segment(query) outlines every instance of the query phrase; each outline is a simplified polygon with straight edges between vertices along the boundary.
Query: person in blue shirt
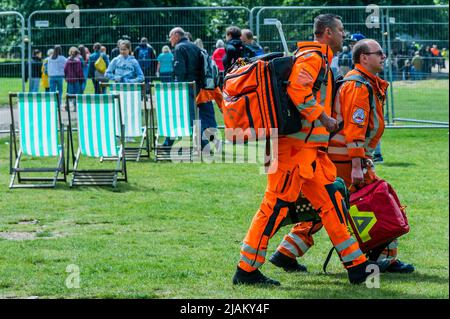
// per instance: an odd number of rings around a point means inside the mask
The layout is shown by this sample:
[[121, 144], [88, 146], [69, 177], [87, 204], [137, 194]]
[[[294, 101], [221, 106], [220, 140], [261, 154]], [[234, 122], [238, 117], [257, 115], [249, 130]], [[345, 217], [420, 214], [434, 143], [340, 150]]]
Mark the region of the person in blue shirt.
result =
[[172, 82], [173, 80], [173, 55], [170, 50], [169, 46], [163, 46], [162, 48], [162, 52], [157, 58], [158, 62], [157, 69], [157, 74], [162, 82]]
[[101, 52], [101, 44], [97, 42], [93, 46], [93, 53], [89, 56], [88, 65], [88, 77], [91, 78], [94, 86], [95, 94], [101, 94], [105, 93], [106, 89], [99, 84], [104, 81], [104, 74], [95, 69], [95, 63], [99, 58], [101, 56], [105, 62], [107, 68], [110, 62], [108, 57], [105, 53]]
[[117, 82], [126, 83], [140, 83], [144, 81], [144, 75], [140, 66], [138, 62], [134, 57], [130, 55], [131, 51], [131, 42], [127, 40], [122, 40], [119, 47], [120, 55], [114, 58], [109, 65], [105, 73], [105, 77], [110, 80]]

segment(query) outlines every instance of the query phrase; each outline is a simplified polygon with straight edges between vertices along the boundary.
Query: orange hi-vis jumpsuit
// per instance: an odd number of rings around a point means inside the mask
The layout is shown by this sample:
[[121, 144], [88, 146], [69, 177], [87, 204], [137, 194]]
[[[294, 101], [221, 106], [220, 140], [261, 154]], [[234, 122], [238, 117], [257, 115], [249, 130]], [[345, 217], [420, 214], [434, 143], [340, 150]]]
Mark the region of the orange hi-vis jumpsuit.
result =
[[[289, 79], [288, 93], [302, 115], [302, 128], [300, 132], [285, 136], [280, 136], [278, 140], [278, 156], [275, 162], [277, 167], [274, 173], [268, 175], [268, 181], [266, 191], [260, 207], [253, 219], [242, 245], [240, 259], [238, 266], [248, 272], [255, 270], [264, 263], [269, 239], [276, 233], [282, 221], [287, 215], [289, 206], [296, 201], [301, 191], [305, 195], [315, 208], [320, 210], [320, 216], [327, 232], [333, 244], [337, 249], [346, 267], [356, 266], [366, 261], [366, 257], [361, 251], [357, 242], [353, 239], [348, 231], [344, 215], [343, 199], [339, 192], [332, 186], [336, 176], [336, 169], [324, 150], [328, 144], [329, 134], [318, 119], [319, 115], [324, 111], [331, 116], [333, 78], [328, 62], [334, 57], [330, 47], [314, 42], [299, 42], [297, 58]], [[300, 238], [295, 234], [304, 227], [298, 223], [285, 238], [286, 244], [283, 246], [286, 252], [293, 251], [296, 255], [304, 253], [312, 243], [312, 238]], [[319, 89], [314, 85], [318, 77], [324, 75], [322, 83]]]
[[[346, 74], [345, 79], [355, 79], [353, 80], [344, 82], [338, 90], [332, 115], [339, 122], [344, 122], [343, 129], [332, 137], [328, 149], [328, 154], [331, 160], [335, 163], [339, 177], [343, 178], [348, 188], [351, 184], [352, 158], [370, 159], [373, 157], [373, 153], [384, 131], [384, 105], [388, 83], [365, 69], [362, 65], [356, 64], [354, 69]], [[370, 105], [369, 92], [369, 88], [357, 80], [369, 83], [372, 91], [372, 105]], [[366, 179], [371, 178], [366, 175]]]
[[[328, 150], [328, 154], [330, 158], [334, 163], [337, 169], [337, 175], [343, 179], [348, 187], [351, 186], [352, 158], [371, 159], [376, 146], [384, 132], [384, 105], [386, 98], [386, 93], [389, 83], [366, 70], [362, 65], [356, 64], [354, 69], [346, 74], [345, 78], [350, 79], [359, 79], [369, 83], [373, 93], [372, 104], [370, 106], [369, 91], [367, 86], [355, 81], [348, 81], [343, 83], [337, 94], [333, 111], [333, 117], [339, 122], [344, 121], [343, 129], [332, 138]], [[384, 249], [377, 259], [378, 263], [386, 260], [390, 263], [395, 262], [397, 255], [398, 239], [395, 239]], [[375, 172], [370, 166], [366, 166], [367, 170], [364, 175], [364, 181], [367, 185], [377, 179]]]

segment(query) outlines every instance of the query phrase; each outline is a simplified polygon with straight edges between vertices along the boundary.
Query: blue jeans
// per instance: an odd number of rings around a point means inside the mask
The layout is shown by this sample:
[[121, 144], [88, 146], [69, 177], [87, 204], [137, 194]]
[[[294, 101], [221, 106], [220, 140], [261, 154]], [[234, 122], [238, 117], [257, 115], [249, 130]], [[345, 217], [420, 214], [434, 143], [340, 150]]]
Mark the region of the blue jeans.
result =
[[160, 78], [161, 82], [165, 83], [166, 82], [173, 82], [173, 79], [172, 72], [160, 72]]
[[100, 84], [101, 82], [102, 84], [102, 82], [95, 79], [92, 79], [92, 80], [94, 87], [95, 94], [105, 94], [106, 92], [106, 87], [102, 87]]
[[80, 94], [83, 94], [85, 90], [87, 84], [88, 72], [88, 66], [86, 63], [83, 67], [83, 70], [84, 78], [81, 83]]
[[374, 152], [374, 156], [382, 156], [381, 153], [381, 142], [380, 140], [376, 147]]
[[70, 94], [81, 94], [81, 85], [79, 81], [75, 81], [77, 82], [68, 82], [67, 85], [67, 93]]
[[59, 99], [60, 105], [61, 105], [63, 90], [63, 83], [64, 77], [62, 76], [56, 76], [52, 77], [49, 77], [50, 91], [51, 92], [59, 92]]
[[39, 92], [40, 78], [30, 78], [29, 81], [29, 92]]
[[[199, 116], [201, 123], [201, 135], [202, 133], [201, 146], [202, 148], [209, 143], [209, 139], [204, 139], [203, 134], [205, 130], [213, 130], [217, 129], [217, 122], [216, 122], [214, 109], [212, 101], [208, 101], [208, 102], [201, 104], [198, 105], [199, 109]], [[210, 132], [211, 137], [213, 136], [213, 132]]]

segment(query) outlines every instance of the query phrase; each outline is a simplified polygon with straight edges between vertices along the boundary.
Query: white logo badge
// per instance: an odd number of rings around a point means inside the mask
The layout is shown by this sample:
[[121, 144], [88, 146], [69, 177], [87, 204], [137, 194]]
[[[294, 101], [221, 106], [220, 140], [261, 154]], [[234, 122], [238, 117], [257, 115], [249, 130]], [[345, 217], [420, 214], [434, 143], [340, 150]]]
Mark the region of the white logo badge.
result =
[[355, 123], [360, 124], [364, 122], [365, 118], [365, 113], [363, 109], [359, 108], [353, 113], [353, 114], [352, 118]]

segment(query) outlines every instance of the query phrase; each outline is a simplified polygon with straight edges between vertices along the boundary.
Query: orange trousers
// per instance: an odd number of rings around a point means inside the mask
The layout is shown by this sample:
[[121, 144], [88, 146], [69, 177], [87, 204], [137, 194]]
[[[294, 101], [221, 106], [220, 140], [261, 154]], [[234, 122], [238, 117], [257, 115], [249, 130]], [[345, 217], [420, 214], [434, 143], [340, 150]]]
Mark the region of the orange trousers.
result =
[[[265, 194], [259, 209], [255, 215], [241, 247], [240, 258], [238, 266], [242, 269], [249, 272], [259, 268], [264, 263], [269, 240], [279, 228], [282, 221], [286, 216], [290, 205], [295, 202], [301, 191], [315, 208], [320, 210], [321, 224], [314, 226], [320, 228], [323, 224], [333, 244], [337, 249], [345, 267], [352, 267], [364, 262], [366, 258], [359, 248], [358, 244], [350, 235], [345, 220], [342, 195], [332, 186], [336, 176], [336, 169], [326, 153], [316, 148], [301, 147], [301, 141], [286, 137], [279, 137], [278, 142], [278, 156], [272, 165], [277, 165], [275, 172], [269, 175]], [[292, 232], [285, 237], [286, 243], [282, 247], [282, 252], [288, 254], [292, 253], [303, 254], [309, 243], [294, 235], [290, 236]], [[301, 231], [300, 223], [295, 226]]]
[[[398, 252], [398, 239], [394, 239], [389, 245], [387, 245], [380, 255], [375, 258], [377, 262], [382, 263], [386, 261], [391, 264], [395, 262], [397, 258]], [[337, 175], [342, 178], [345, 182], [347, 187], [350, 187], [352, 183], [351, 178], [352, 166], [351, 162], [347, 163], [334, 162], [337, 170]], [[367, 170], [364, 175], [364, 183], [369, 184], [373, 182], [378, 179], [374, 169], [370, 166], [366, 166]], [[356, 189], [353, 187], [351, 187], [350, 192], [354, 192]]]
[[[314, 242], [312, 235], [319, 231], [322, 227], [322, 223], [300, 222], [294, 226], [288, 235], [286, 236], [278, 247], [277, 250], [287, 256], [294, 258], [303, 256], [309, 248], [313, 246]], [[374, 259], [379, 262], [384, 262], [386, 259], [389, 263], [393, 263], [396, 259], [397, 255], [398, 240], [396, 239], [389, 244], [381, 253], [381, 254]], [[344, 163], [334, 162], [337, 172], [337, 176], [341, 177], [345, 182], [347, 187], [352, 186], [351, 176], [352, 166], [351, 162]], [[367, 167], [367, 171], [364, 176], [365, 183], [370, 183], [378, 178], [372, 168]], [[291, 249], [292, 246], [297, 249]], [[371, 255], [369, 251], [369, 256]]]

